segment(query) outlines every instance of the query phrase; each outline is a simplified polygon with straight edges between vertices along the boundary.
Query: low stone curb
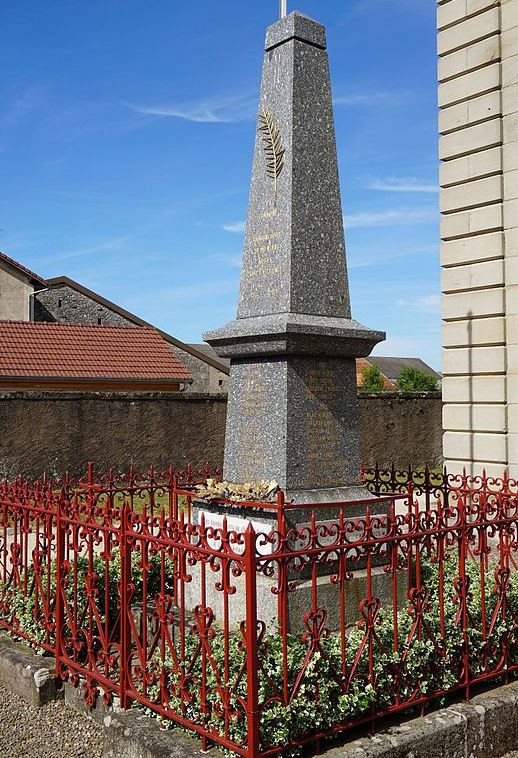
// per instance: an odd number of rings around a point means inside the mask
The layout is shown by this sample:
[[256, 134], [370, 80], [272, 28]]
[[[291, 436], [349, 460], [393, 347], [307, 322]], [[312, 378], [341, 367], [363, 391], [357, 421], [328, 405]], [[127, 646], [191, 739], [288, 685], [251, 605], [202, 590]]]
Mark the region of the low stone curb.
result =
[[320, 754], [326, 758], [499, 758], [518, 748], [518, 681], [473, 697], [471, 701], [456, 704], [429, 714], [422, 718], [416, 718], [382, 731], [371, 737], [361, 738], [340, 746], [325, 750]]
[[[103, 755], [107, 758], [206, 758], [206, 754], [201, 749], [201, 742], [178, 729], [161, 730], [157, 720], [147, 717], [136, 710], [121, 711], [115, 706], [106, 707], [100, 697], [95, 707], [90, 711], [85, 703], [81, 689], [65, 683], [65, 703], [76, 711], [89, 717], [102, 728], [104, 743]], [[221, 758], [221, 752], [211, 749], [210, 755], [216, 758]]]
[[[384, 730], [371, 737], [362, 737], [338, 746], [328, 747], [329, 743], [323, 743], [321, 755], [327, 758], [498, 758], [518, 748], [518, 681], [474, 697], [470, 702], [462, 702]], [[179, 729], [163, 730], [155, 719], [144, 716], [135, 710], [121, 711], [116, 706], [106, 707], [100, 698], [95, 708], [89, 711], [84, 700], [81, 688], [77, 689], [68, 684], [62, 687], [56, 679], [54, 671], [54, 659], [38, 656], [25, 646], [0, 633], [0, 683], [32, 705], [41, 706], [52, 700], [64, 698], [66, 705], [92, 719], [103, 731], [104, 748], [103, 753], [106, 758], [202, 758], [205, 754], [198, 739], [189, 736]], [[221, 758], [221, 752], [214, 748], [209, 751], [212, 758]]]
[[55, 662], [53, 658], [46, 658], [35, 654], [25, 645], [14, 641], [5, 634], [0, 633], [0, 682], [8, 689], [30, 704], [39, 707], [53, 700], [63, 697], [63, 691], [60, 683], [55, 675]]

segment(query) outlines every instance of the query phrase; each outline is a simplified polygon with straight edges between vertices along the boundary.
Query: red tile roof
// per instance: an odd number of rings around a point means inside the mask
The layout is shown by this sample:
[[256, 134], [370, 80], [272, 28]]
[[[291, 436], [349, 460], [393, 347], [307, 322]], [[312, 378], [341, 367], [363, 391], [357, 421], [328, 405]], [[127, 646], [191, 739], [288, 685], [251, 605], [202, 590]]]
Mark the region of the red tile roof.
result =
[[129, 328], [89, 325], [0, 321], [0, 377], [40, 378], [57, 379], [75, 378], [79, 379], [185, 381], [192, 378], [189, 372], [173, 353], [156, 330], [148, 328]]
[[32, 279], [45, 286], [47, 286], [47, 281], [24, 266], [15, 260], [0, 251], [0, 261], [3, 261], [9, 264]]

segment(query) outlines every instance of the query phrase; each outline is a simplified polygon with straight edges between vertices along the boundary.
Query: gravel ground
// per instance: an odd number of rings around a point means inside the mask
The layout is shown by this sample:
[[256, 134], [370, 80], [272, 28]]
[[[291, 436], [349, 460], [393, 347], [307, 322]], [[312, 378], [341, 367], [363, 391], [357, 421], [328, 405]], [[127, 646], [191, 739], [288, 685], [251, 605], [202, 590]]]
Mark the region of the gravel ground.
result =
[[0, 686], [0, 758], [103, 758], [101, 732], [91, 721], [66, 707], [63, 701], [55, 701], [39, 708], [30, 705]]

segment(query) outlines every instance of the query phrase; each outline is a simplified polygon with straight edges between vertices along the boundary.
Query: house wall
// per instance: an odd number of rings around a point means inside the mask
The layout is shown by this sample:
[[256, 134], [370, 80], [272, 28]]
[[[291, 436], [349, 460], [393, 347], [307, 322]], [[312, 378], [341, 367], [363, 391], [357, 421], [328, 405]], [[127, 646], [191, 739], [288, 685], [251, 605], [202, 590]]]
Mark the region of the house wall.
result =
[[518, 476], [518, 122], [518, 0], [439, 0], [438, 9], [440, 172], [441, 239], [443, 339], [444, 454], [449, 470], [460, 470], [464, 467], [476, 474], [485, 468], [491, 475], [510, 463], [512, 476]]
[[[51, 285], [48, 289], [35, 293], [33, 297], [33, 315], [34, 321], [57, 321], [67, 323], [96, 323], [125, 327], [134, 327], [136, 323], [99, 303], [86, 295], [65, 284]], [[228, 388], [228, 375], [220, 371], [204, 361], [172, 344], [168, 343], [171, 350], [182, 362], [188, 369], [193, 377], [193, 382], [186, 392], [198, 394], [203, 393], [217, 394], [226, 392]]]
[[28, 278], [21, 272], [16, 272], [7, 264], [0, 260], [0, 320], [29, 321], [29, 298], [34, 289]]
[[39, 322], [52, 322], [94, 324], [106, 324], [114, 326], [129, 327], [136, 326], [133, 322], [65, 284], [60, 285], [53, 285], [34, 294], [33, 299], [33, 320]]
[[[226, 410], [226, 397], [190, 394], [153, 394], [0, 392], [0, 476], [39, 476], [44, 470], [54, 475], [69, 469], [76, 474], [83, 473], [87, 461], [92, 460], [101, 469], [125, 470], [132, 463], [140, 470], [152, 464], [158, 468], [202, 463], [208, 460], [213, 465], [221, 465], [223, 460]], [[379, 395], [360, 395], [359, 403], [362, 459], [366, 462], [400, 466], [428, 464], [432, 466], [441, 465], [441, 399], [439, 395], [401, 395], [386, 393]]]
[[504, 270], [506, 287], [505, 308], [506, 358], [506, 387], [507, 411], [506, 415], [507, 435], [507, 451], [510, 475], [514, 478], [518, 478], [518, 0], [502, 0], [500, 21], [501, 31], [501, 91], [502, 125], [503, 213], [504, 243]]

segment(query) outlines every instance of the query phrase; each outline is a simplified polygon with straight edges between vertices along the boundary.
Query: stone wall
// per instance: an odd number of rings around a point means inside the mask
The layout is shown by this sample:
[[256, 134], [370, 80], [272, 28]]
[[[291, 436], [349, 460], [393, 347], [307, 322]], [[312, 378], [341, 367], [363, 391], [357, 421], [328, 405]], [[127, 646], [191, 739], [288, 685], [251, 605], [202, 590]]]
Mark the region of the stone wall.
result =
[[66, 323], [101, 324], [124, 327], [134, 327], [134, 323], [128, 319], [66, 284], [60, 284], [51, 286], [35, 293], [33, 297], [33, 320], [39, 322], [44, 321], [49, 322], [56, 321]]
[[[220, 465], [223, 459], [226, 405], [225, 397], [180, 394], [125, 395], [102, 393], [19, 393], [0, 393], [0, 476], [39, 476], [44, 469], [54, 475], [69, 468], [76, 473], [83, 473], [87, 460], [93, 460], [102, 468], [127, 469], [132, 462], [138, 468], [145, 468], [152, 464], [159, 468], [170, 465], [182, 466], [189, 462], [198, 463], [208, 460], [214, 465]], [[441, 396], [401, 395], [387, 393], [382, 395], [360, 395], [360, 421], [363, 459], [367, 464], [372, 462], [421, 465], [427, 463], [434, 465], [441, 462]]]
[[221, 461], [223, 454], [226, 399], [203, 395], [167, 394], [61, 393], [18, 392], [14, 393], [0, 393], [0, 476], [15, 476], [19, 474], [37, 476], [44, 470], [54, 475], [69, 468], [75, 473], [82, 473], [88, 460], [93, 460], [101, 469], [112, 467], [119, 471], [127, 470], [131, 463], [143, 470], [152, 464], [158, 468], [165, 468], [169, 465], [182, 466], [190, 462]]
[[386, 393], [379, 394], [359, 394], [361, 446], [362, 459], [367, 465], [377, 462], [381, 465], [420, 466], [427, 464], [431, 466], [443, 465], [442, 444], [442, 398], [440, 393]]
[[[67, 323], [102, 324], [125, 327], [135, 327], [137, 323], [82, 292], [64, 283], [51, 284], [51, 286], [34, 294], [33, 299], [33, 321], [56, 321]], [[190, 393], [208, 393], [212, 394], [225, 393], [228, 389], [228, 375], [220, 371], [210, 364], [189, 353], [172, 343], [168, 343], [171, 350], [182, 362], [190, 372], [194, 381], [186, 391]]]

